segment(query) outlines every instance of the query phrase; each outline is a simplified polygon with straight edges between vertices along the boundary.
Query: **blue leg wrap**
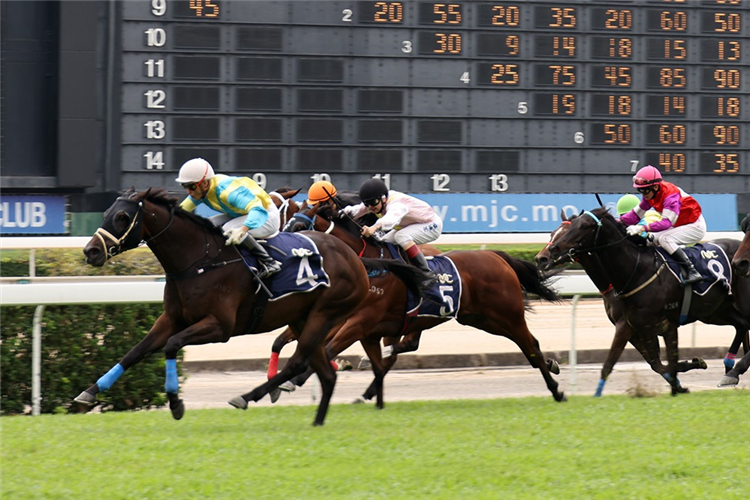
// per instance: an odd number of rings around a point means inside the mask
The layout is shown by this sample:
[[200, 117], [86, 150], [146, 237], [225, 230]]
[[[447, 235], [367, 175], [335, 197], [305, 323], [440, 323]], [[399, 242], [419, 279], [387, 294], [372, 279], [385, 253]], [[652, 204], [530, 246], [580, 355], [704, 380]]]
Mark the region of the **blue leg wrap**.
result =
[[671, 375], [669, 373], [665, 373], [664, 372], [663, 377], [667, 382], [670, 382], [671, 380]]
[[167, 393], [171, 393], [175, 394], [178, 392], [179, 386], [177, 370], [176, 365], [176, 359], [166, 359], [166, 373], [165, 390]]
[[735, 363], [735, 359], [731, 359], [726, 357], [723, 359], [723, 363], [725, 367], [729, 370], [730, 370], [734, 367]]
[[123, 367], [118, 363], [113, 367], [104, 375], [98, 379], [97, 384], [100, 391], [105, 391], [109, 389], [114, 383], [125, 371]]
[[604, 379], [600, 379], [594, 396], [597, 397], [601, 397], [604, 386], [606, 382], [606, 380]]

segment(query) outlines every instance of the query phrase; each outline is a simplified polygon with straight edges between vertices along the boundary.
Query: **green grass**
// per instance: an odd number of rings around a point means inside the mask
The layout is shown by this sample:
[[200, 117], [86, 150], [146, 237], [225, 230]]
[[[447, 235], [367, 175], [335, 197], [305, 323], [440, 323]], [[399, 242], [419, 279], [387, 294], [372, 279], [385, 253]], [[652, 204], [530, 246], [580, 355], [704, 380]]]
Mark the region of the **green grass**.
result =
[[167, 411], [2, 418], [2, 499], [219, 499], [228, 498], [281, 499], [600, 499], [744, 498], [747, 490], [744, 482], [750, 463], [743, 432], [750, 404], [750, 395], [746, 390], [702, 392], [678, 397], [632, 398], [623, 396], [575, 397], [561, 405], [548, 398], [392, 403], [382, 412], [367, 406], [332, 405], [324, 428], [311, 427], [314, 407], [251, 407], [246, 413], [233, 409], [188, 411], [182, 421], [173, 421]]

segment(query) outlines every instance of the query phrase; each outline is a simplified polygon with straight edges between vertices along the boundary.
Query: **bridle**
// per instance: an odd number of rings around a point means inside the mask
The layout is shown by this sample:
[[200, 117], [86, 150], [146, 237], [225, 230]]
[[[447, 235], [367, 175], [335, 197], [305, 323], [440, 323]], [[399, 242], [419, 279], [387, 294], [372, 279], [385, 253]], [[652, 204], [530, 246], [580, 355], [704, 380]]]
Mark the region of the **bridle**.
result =
[[[145, 213], [144, 205], [142, 200], [135, 200], [129, 197], [121, 196], [117, 198], [116, 202], [124, 202], [137, 205], [136, 211], [129, 225], [122, 235], [118, 238], [103, 227], [100, 227], [95, 231], [93, 236], [97, 238], [106, 252], [106, 258], [109, 259], [125, 251], [136, 247], [140, 245], [141, 241], [148, 243], [156, 239], [168, 230], [174, 219], [174, 205], [170, 210], [170, 219], [164, 228], [156, 234], [147, 240], [142, 238], [142, 231], [143, 217]], [[112, 211], [112, 219], [116, 213], [113, 206]], [[113, 243], [110, 247], [107, 242]]]

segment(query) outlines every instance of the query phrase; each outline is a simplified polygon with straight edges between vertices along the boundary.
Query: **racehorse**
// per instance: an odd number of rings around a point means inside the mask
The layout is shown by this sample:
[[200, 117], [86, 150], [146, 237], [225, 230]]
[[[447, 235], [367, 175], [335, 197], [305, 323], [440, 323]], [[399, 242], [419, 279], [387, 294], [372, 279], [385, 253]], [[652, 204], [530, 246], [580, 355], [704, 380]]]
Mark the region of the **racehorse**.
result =
[[[737, 275], [744, 279], [750, 278], [750, 231], [750, 213], [741, 221], [740, 228], [744, 235], [742, 240], [732, 260], [732, 266]], [[750, 351], [746, 342], [744, 356], [728, 371], [719, 383], [719, 387], [728, 386], [733, 386], [738, 384], [740, 375], [744, 374], [750, 367]]]
[[[284, 270], [261, 283], [246, 265], [236, 246], [226, 246], [222, 232], [208, 220], [179, 208], [177, 199], [170, 197], [163, 189], [151, 189], [140, 192], [131, 189], [117, 199], [105, 213], [103, 224], [84, 248], [87, 263], [101, 267], [110, 257], [146, 242], [165, 270], [164, 313], [158, 318], [145, 338], [134, 347], [106, 374], [76, 398], [76, 402], [91, 406], [95, 404], [97, 392], [106, 390], [129, 368], [147, 355], [164, 348], [166, 360], [166, 389], [173, 418], [180, 419], [184, 413], [184, 403], [178, 396], [179, 385], [176, 367], [176, 355], [183, 346], [228, 341], [230, 337], [252, 333], [260, 333], [288, 325], [298, 338], [297, 349], [283, 370], [275, 377], [247, 393], [229, 400], [232, 406], [246, 410], [248, 401], [257, 401], [280, 384], [311, 367], [321, 380], [322, 396], [313, 425], [323, 425], [337, 376], [325, 356], [324, 341], [329, 331], [346, 320], [365, 299], [369, 285], [366, 267], [361, 259], [336, 237], [317, 233], [304, 234], [290, 253], [298, 256], [298, 260], [284, 261], [295, 276], [310, 285], [304, 293], [289, 292], [265, 301], [263, 291], [274, 290], [276, 279]], [[316, 250], [326, 267], [313, 275], [307, 272], [316, 262]]]
[[[566, 401], [565, 396], [550, 373], [551, 364], [546, 362], [537, 340], [528, 329], [525, 319], [526, 304], [524, 291], [536, 294], [545, 300], [554, 301], [561, 300], [556, 292], [547, 286], [534, 265], [496, 251], [455, 251], [445, 254], [454, 264], [460, 276], [461, 292], [457, 305], [446, 301], [441, 311], [441, 316], [419, 316], [407, 319], [403, 315], [405, 311], [405, 298], [394, 296], [388, 309], [379, 304], [375, 309], [390, 315], [372, 328], [373, 323], [359, 322], [363, 326], [370, 325], [370, 329], [349, 326], [368, 306], [367, 301], [361, 308], [329, 341], [327, 347], [330, 358], [359, 340], [371, 344], [366, 349], [371, 360], [375, 379], [362, 398], [368, 399], [377, 395], [378, 407], [382, 407], [382, 379], [396, 360], [396, 353], [405, 352], [404, 346], [394, 346], [393, 354], [383, 362], [380, 355], [379, 338], [406, 335], [407, 348], [416, 349], [422, 331], [446, 322], [455, 316], [459, 323], [484, 330], [494, 335], [504, 336], [517, 344], [532, 366], [540, 370], [548, 388], [556, 401]], [[334, 235], [340, 238], [361, 256], [391, 258], [383, 244], [372, 238], [362, 239], [358, 225], [348, 217], [331, 221], [332, 214], [316, 206], [305, 212], [296, 213], [284, 231], [309, 229]], [[304, 375], [292, 381], [300, 385], [304, 382]], [[441, 283], [447, 288], [452, 288], [451, 283]]]
[[[680, 385], [676, 375], [678, 370], [691, 364], [679, 365], [677, 329], [681, 325], [699, 320], [706, 323], [735, 326], [735, 342], [739, 347], [739, 341], [748, 329], [747, 304], [735, 302], [735, 298], [720, 284], [710, 287], [703, 295], [693, 294], [688, 311], [681, 311], [688, 290], [681, 286], [679, 279], [669, 272], [664, 272], [666, 265], [653, 248], [638, 244], [625, 234], [624, 228], [603, 208], [585, 212], [571, 221], [567, 229], [554, 237], [547, 249], [554, 260], [580, 258], [585, 270], [600, 289], [612, 286], [613, 296], [618, 298], [610, 320], [618, 321], [618, 309], [631, 330], [645, 336], [646, 344], [657, 345], [656, 334], [664, 336], [667, 353], [667, 366], [663, 375], [670, 384], [673, 395], [688, 391]], [[732, 286], [737, 298], [750, 297], [747, 281], [733, 279]], [[713, 242], [729, 256], [734, 254], [737, 242], [733, 240], [718, 240]], [[655, 347], [650, 347], [644, 356], [651, 364]], [[586, 258], [590, 254], [595, 254], [595, 258]], [[656, 372], [662, 372], [652, 364]], [[621, 333], [627, 337], [628, 331]]]
[[[650, 332], [634, 330], [627, 321], [626, 317], [623, 313], [623, 305], [619, 297], [614, 292], [612, 285], [607, 279], [605, 271], [596, 253], [584, 253], [576, 256], [575, 260], [582, 264], [602, 296], [606, 314], [611, 323], [615, 326], [615, 334], [606, 359], [602, 367], [600, 380], [595, 393], [595, 397], [600, 397], [607, 380], [628, 342], [634, 346], [655, 372], [663, 376], [667, 373], [666, 368], [660, 358], [658, 337]], [[555, 265], [563, 264], [568, 258], [557, 260], [553, 259], [548, 249], [570, 228], [571, 221], [577, 216], [567, 218], [564, 211], [561, 211], [561, 225], [551, 232], [550, 242], [534, 257], [538, 267], [543, 271], [548, 271]], [[703, 360], [695, 358], [690, 362], [678, 362], [678, 372], [699, 368], [703, 369], [707, 367]]]

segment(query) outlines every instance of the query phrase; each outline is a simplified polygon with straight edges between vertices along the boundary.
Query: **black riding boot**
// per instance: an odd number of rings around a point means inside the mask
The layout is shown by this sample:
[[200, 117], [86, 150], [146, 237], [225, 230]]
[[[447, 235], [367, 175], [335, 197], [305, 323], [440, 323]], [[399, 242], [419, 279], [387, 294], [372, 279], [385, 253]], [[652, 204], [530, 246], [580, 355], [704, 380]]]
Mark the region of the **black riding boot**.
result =
[[691, 284], [702, 280], [703, 279], [687, 256], [682, 248], [679, 248], [671, 254], [680, 265], [683, 271], [683, 280], [682, 284], [685, 285]]
[[434, 273], [430, 268], [423, 254], [421, 252], [410, 259], [411, 263], [426, 273], [427, 275], [420, 285], [422, 289], [423, 296], [427, 299], [437, 304], [443, 305], [443, 297], [440, 295], [435, 286], [437, 283], [437, 278]]
[[261, 264], [262, 269], [258, 268], [258, 277], [262, 279], [280, 271], [281, 269], [281, 263], [277, 261], [269, 255], [265, 248], [262, 246], [248, 233], [241, 243], [241, 245], [248, 249], [252, 255], [258, 259], [259, 264]]

